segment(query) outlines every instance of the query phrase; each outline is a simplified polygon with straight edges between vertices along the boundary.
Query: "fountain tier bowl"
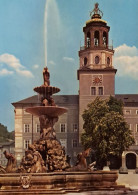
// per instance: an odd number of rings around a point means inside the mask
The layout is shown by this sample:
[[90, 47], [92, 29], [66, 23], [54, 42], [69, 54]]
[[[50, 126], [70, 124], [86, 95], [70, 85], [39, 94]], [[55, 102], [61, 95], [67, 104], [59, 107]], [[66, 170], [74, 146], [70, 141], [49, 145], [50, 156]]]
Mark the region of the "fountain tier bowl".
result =
[[60, 90], [60, 89], [56, 87], [41, 85], [43, 86], [37, 87], [35, 87], [34, 90], [36, 92], [43, 95], [44, 94], [50, 94], [51, 95], [59, 92]]
[[30, 113], [30, 114], [38, 116], [45, 115], [49, 116], [50, 117], [57, 117], [67, 112], [67, 109], [63, 107], [51, 106], [37, 106], [35, 107], [30, 107], [26, 109], [26, 112]]

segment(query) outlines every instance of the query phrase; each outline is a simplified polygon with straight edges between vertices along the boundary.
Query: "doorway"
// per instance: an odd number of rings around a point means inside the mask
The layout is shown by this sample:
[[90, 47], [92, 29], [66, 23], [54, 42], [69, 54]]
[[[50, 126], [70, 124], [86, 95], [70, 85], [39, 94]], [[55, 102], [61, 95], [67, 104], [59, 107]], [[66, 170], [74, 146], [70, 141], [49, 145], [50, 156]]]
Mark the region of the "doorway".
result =
[[136, 154], [132, 153], [128, 153], [127, 155], [126, 153], [126, 165], [128, 169], [136, 169]]

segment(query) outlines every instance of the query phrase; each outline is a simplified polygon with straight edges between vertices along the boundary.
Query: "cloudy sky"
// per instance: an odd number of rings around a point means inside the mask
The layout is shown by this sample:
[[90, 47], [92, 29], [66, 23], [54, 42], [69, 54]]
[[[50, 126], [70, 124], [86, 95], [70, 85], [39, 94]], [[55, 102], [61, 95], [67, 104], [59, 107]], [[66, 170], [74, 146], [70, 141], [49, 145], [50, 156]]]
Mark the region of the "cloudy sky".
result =
[[[51, 85], [61, 88], [61, 94], [77, 94], [78, 92], [77, 70], [79, 66], [78, 50], [84, 43], [82, 29], [86, 21], [90, 19], [89, 13], [93, 8], [96, 1], [90, 0], [0, 0], [0, 123], [1, 123], [8, 127], [9, 131], [14, 130], [14, 115], [12, 103], [28, 97], [34, 95], [33, 88], [42, 84], [42, 70], [46, 63], [49, 68], [51, 75]], [[118, 70], [116, 77], [116, 93], [132, 93], [134, 94], [138, 93], [138, 19], [137, 15], [138, 11], [138, 0], [97, 0], [100, 8], [104, 12], [103, 19], [106, 20], [111, 28], [110, 33], [110, 43], [113, 43], [115, 51], [114, 65]]]

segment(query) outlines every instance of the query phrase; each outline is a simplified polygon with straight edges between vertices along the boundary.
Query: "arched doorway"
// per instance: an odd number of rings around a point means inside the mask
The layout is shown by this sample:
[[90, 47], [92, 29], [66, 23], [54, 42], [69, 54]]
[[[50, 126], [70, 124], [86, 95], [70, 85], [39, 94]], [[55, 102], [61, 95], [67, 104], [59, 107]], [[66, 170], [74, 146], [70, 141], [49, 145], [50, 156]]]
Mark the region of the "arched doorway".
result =
[[136, 154], [132, 153], [128, 153], [127, 155], [126, 153], [126, 167], [129, 169], [136, 169]]

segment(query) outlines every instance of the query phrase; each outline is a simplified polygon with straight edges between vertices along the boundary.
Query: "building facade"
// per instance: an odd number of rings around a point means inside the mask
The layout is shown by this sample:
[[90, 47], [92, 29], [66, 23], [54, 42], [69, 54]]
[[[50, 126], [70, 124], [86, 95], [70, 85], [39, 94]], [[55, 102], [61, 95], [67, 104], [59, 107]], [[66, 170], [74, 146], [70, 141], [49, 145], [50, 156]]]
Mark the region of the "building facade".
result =
[[[59, 95], [53, 96], [55, 103], [59, 106], [68, 108], [68, 112], [61, 116], [60, 116], [59, 120], [55, 125], [55, 129], [57, 137], [60, 141], [63, 146], [65, 146], [66, 152], [71, 158], [71, 163], [75, 162], [77, 153], [82, 149], [80, 142], [81, 133], [83, 132], [83, 123], [82, 114], [87, 105], [92, 101], [98, 96], [104, 99], [108, 98], [111, 95], [124, 102], [124, 116], [135, 139], [135, 145], [130, 147], [130, 149], [122, 154], [122, 166], [129, 168], [134, 168], [138, 167], [138, 155], [137, 157], [138, 149], [138, 95], [119, 94], [115, 94], [115, 76], [117, 71], [113, 65], [113, 57], [114, 53], [113, 46], [109, 46], [109, 34], [110, 28], [107, 24], [107, 22], [102, 19], [102, 13], [99, 9], [97, 4], [95, 4], [95, 8], [91, 14], [91, 18], [86, 23], [83, 29], [84, 35], [84, 46], [80, 48], [79, 55], [80, 63], [78, 71], [77, 71], [79, 83], [79, 95]], [[38, 118], [26, 112], [25, 110], [27, 107], [40, 105], [39, 97], [36, 95], [12, 104], [15, 108], [15, 156], [19, 162], [24, 154], [24, 152], [33, 141], [39, 138], [40, 134], [40, 126]]]

